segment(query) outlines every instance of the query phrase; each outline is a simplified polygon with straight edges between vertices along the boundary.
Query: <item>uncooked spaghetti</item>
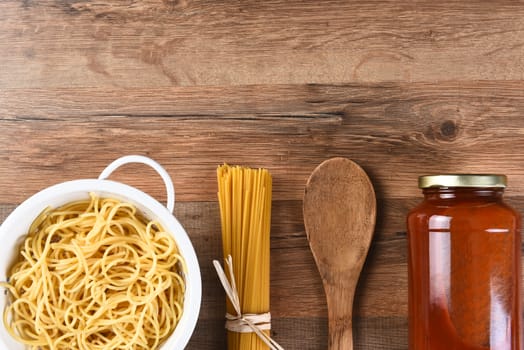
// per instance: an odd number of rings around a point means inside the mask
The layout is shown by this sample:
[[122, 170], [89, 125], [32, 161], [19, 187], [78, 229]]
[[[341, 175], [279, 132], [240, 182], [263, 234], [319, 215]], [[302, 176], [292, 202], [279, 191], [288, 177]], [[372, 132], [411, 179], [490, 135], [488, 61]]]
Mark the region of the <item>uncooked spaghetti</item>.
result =
[[[270, 272], [269, 267], [270, 245], [270, 236], [272, 181], [270, 173], [265, 169], [253, 169], [224, 165], [217, 168], [218, 191], [222, 228], [223, 252], [225, 258], [231, 256], [236, 286], [238, 290], [239, 304], [243, 314], [268, 315], [270, 299], [269, 288]], [[269, 349], [263, 340], [249, 329], [244, 332], [233, 327], [226, 326], [228, 330], [228, 350], [248, 349], [253, 350]], [[237, 313], [229, 300], [227, 306], [228, 317]], [[269, 334], [268, 326], [263, 332]]]
[[132, 204], [91, 194], [90, 199], [71, 203], [56, 209], [44, 211], [33, 223], [21, 247], [18, 260], [9, 271], [8, 281], [0, 284], [10, 292], [10, 300], [4, 311], [4, 323], [11, 336], [35, 350], [99, 350], [120, 349], [147, 350], [156, 349], [174, 330], [181, 316], [185, 289], [184, 275], [186, 268], [173, 237], [156, 222], [147, 220]]

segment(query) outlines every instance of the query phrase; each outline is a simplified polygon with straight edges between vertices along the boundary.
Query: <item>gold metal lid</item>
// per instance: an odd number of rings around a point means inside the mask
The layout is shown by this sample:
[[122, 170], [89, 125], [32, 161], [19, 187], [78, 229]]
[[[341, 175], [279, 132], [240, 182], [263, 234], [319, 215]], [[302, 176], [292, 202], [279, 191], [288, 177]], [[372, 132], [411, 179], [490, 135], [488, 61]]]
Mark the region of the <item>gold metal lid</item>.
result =
[[442, 187], [490, 187], [505, 188], [507, 183], [507, 178], [505, 175], [489, 174], [445, 174], [441, 175], [430, 175], [420, 176], [418, 182], [419, 188]]

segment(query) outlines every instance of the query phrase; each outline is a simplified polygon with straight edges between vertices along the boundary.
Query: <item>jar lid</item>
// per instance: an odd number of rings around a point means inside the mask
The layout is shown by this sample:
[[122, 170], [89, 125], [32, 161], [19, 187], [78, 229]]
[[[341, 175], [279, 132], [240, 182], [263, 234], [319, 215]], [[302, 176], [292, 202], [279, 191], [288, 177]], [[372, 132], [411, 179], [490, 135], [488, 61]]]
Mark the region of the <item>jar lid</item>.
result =
[[488, 187], [505, 188], [507, 183], [507, 178], [505, 175], [489, 174], [445, 174], [441, 175], [430, 175], [420, 176], [418, 184], [419, 188], [442, 187]]

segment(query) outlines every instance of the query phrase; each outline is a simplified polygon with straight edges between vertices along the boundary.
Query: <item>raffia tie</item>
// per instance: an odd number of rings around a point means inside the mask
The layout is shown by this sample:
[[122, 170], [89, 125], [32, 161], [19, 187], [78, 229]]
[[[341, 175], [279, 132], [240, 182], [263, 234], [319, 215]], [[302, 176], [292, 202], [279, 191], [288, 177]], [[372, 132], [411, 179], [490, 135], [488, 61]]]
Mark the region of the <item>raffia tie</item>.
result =
[[234, 276], [232, 258], [230, 254], [225, 260], [230, 278], [230, 281], [227, 277], [221, 265], [217, 260], [212, 260], [221, 283], [237, 315], [226, 313], [226, 323], [225, 328], [231, 331], [242, 333], [254, 333], [272, 350], [285, 350], [279, 344], [266, 334], [262, 330], [269, 330], [271, 318], [269, 312], [261, 314], [242, 314], [238, 292], [236, 285]]

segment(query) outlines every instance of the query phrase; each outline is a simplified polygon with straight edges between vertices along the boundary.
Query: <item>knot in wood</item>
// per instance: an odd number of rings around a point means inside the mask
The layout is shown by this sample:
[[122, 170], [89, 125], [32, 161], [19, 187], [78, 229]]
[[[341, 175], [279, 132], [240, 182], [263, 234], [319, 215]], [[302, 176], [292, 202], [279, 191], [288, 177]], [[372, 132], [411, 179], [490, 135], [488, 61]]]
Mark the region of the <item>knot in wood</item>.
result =
[[440, 127], [440, 133], [441, 139], [446, 141], [450, 141], [454, 140], [457, 136], [458, 132], [458, 128], [457, 124], [453, 121], [452, 120], [448, 120], [444, 122], [443, 122]]

